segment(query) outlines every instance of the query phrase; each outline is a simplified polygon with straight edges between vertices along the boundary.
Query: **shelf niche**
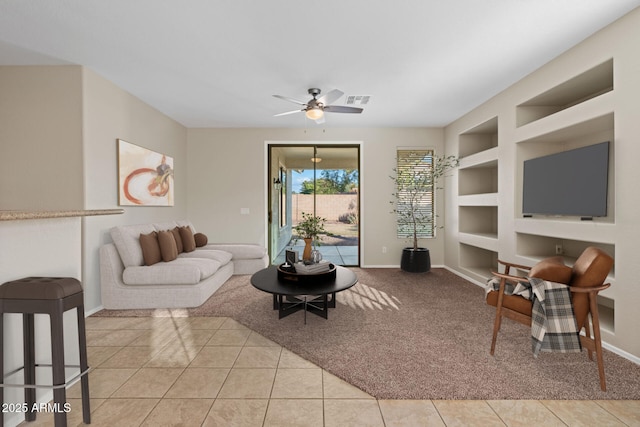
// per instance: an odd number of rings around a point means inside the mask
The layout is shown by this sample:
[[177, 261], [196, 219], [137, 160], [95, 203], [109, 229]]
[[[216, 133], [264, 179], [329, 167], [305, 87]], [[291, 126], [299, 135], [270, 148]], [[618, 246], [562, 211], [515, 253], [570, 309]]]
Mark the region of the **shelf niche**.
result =
[[612, 299], [603, 296], [599, 294], [597, 299], [598, 307], [598, 311], [601, 329], [612, 334], [615, 334], [615, 301]]
[[491, 271], [497, 269], [498, 261], [498, 254], [496, 252], [462, 243], [459, 246], [459, 253], [460, 267], [473, 276], [474, 279], [485, 281], [491, 277]]
[[[572, 266], [581, 253], [589, 246], [593, 246], [601, 249], [615, 259], [615, 245], [611, 244], [593, 242], [539, 235], [524, 233], [516, 233], [516, 252], [518, 256], [529, 259], [534, 263], [546, 258], [556, 256], [556, 246], [559, 245], [562, 249], [562, 255], [567, 265]], [[615, 277], [615, 264], [610, 274], [611, 279]]]
[[462, 233], [466, 233], [475, 234], [497, 238], [498, 228], [498, 206], [459, 206], [459, 231]]
[[498, 146], [498, 118], [495, 117], [459, 135], [459, 156], [461, 159], [480, 152], [485, 151]]
[[478, 166], [468, 167], [470, 168], [459, 169], [459, 195], [463, 196], [467, 195], [484, 194], [498, 193], [498, 164], [496, 160], [495, 162], [488, 163]]
[[613, 58], [592, 68], [581, 74], [521, 104], [516, 107], [516, 126], [520, 127], [574, 106], [613, 90]]
[[[593, 145], [601, 142], [610, 141], [607, 201], [607, 216], [594, 218], [593, 221], [613, 223], [615, 219], [615, 150], [614, 113], [604, 115], [587, 120], [566, 128], [558, 129], [549, 133], [518, 142], [516, 154], [516, 198], [518, 202], [515, 215], [522, 216], [522, 208], [523, 168], [524, 161], [535, 158]], [[580, 217], [574, 216], [562, 217], [569, 220], [580, 221]], [[546, 218], [543, 214], [535, 217]], [[556, 219], [553, 215], [549, 217]]]

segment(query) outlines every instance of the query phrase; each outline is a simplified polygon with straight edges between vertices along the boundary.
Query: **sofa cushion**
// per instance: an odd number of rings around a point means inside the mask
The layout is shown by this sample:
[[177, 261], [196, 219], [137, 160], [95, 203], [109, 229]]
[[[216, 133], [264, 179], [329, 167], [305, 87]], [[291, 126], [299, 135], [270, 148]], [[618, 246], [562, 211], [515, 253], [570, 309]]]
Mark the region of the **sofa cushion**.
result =
[[172, 261], [176, 259], [178, 255], [177, 245], [173, 233], [169, 230], [167, 230], [158, 232], [158, 242], [163, 262], [168, 262]]
[[146, 234], [140, 234], [139, 239], [139, 243], [142, 251], [144, 263], [146, 266], [150, 266], [162, 261], [161, 250], [159, 245], [158, 236], [157, 232], [153, 231], [153, 232]]
[[221, 266], [219, 262], [211, 259], [195, 258], [180, 258], [167, 263], [162, 262], [151, 266], [135, 266], [127, 267], [123, 273], [123, 282], [128, 285], [195, 285], [214, 274]]
[[220, 250], [231, 253], [234, 260], [241, 259], [262, 259], [266, 254], [266, 248], [260, 245], [254, 244], [236, 243], [238, 244], [209, 244], [201, 249], [211, 249]]
[[206, 235], [202, 233], [195, 233], [194, 236], [196, 247], [202, 247], [208, 244], [208, 239]]
[[182, 243], [182, 239], [179, 230], [177, 226], [170, 230], [174, 236], [178, 253], [179, 254], [183, 252], [184, 248]]
[[191, 252], [196, 249], [196, 245], [193, 233], [191, 228], [187, 226], [182, 226], [184, 227], [179, 227], [179, 231], [181, 236], [183, 247], [184, 252]]
[[177, 220], [176, 223], [178, 227], [185, 227], [183, 226], [189, 227], [194, 234], [196, 233], [196, 229], [195, 228], [191, 222], [187, 220]]
[[212, 259], [218, 261], [221, 265], [225, 265], [232, 260], [232, 254], [228, 252], [219, 250], [203, 249], [199, 248], [192, 252], [180, 254], [179, 258], [197, 258]]
[[125, 267], [134, 266], [141, 266], [144, 264], [144, 260], [139, 238], [140, 234], [148, 234], [156, 231], [152, 224], [140, 224], [138, 225], [118, 226], [111, 229], [110, 232], [112, 239], [118, 250], [118, 252]]

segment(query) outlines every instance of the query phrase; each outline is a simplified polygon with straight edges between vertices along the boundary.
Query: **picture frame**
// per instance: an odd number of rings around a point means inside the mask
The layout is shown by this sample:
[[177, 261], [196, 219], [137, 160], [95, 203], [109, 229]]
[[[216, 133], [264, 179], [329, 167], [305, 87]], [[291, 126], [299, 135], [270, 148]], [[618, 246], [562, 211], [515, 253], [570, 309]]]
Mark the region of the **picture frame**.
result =
[[289, 250], [285, 250], [285, 260], [287, 264], [293, 265], [297, 263], [298, 261], [298, 253], [297, 251]]
[[148, 149], [128, 142], [119, 138], [117, 142], [118, 158], [118, 187], [119, 191], [118, 202], [119, 206], [174, 206], [174, 162], [172, 157]]

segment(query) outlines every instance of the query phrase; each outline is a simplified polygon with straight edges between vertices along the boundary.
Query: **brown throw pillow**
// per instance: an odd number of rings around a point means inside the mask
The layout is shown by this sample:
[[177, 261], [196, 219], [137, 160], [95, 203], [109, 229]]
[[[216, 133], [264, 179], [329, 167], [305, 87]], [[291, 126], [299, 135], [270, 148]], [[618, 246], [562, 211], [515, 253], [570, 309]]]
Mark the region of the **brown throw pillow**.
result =
[[194, 236], [192, 231], [189, 226], [178, 227], [182, 241], [183, 247], [184, 252], [191, 252], [195, 250], [196, 246]]
[[153, 232], [148, 234], [140, 234], [139, 239], [143, 255], [145, 265], [149, 266], [159, 262], [162, 260], [160, 249], [158, 241], [157, 232]]
[[208, 244], [208, 240], [207, 236], [202, 233], [195, 233], [194, 236], [196, 247], [202, 247]]
[[176, 241], [172, 232], [168, 230], [158, 232], [158, 241], [162, 258], [163, 261], [167, 262], [175, 260], [177, 258], [178, 254]]
[[529, 277], [539, 278], [545, 280], [558, 283], [569, 284], [572, 274], [572, 268], [568, 266], [564, 265], [564, 261], [562, 257], [551, 257], [543, 260], [534, 265], [530, 271]]
[[175, 240], [178, 254], [179, 254], [185, 251], [184, 250], [182, 242], [182, 238], [180, 234], [179, 229], [180, 228], [176, 227], [171, 230], [169, 230], [173, 233]]

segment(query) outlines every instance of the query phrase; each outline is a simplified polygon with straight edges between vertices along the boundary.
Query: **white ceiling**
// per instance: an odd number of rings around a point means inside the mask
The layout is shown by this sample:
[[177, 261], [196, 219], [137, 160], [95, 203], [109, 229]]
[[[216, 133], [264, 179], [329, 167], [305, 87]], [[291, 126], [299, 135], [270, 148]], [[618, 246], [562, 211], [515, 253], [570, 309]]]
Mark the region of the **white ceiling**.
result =
[[[421, 127], [446, 125], [639, 5], [640, 0], [271, 0], [0, 0], [0, 65], [82, 64], [188, 127]], [[307, 88], [320, 87], [324, 93], [336, 88], [348, 94], [372, 96], [362, 115], [329, 113], [321, 126], [304, 118], [303, 113], [273, 118], [274, 114], [296, 109], [296, 105], [271, 96], [275, 93], [307, 102]], [[344, 97], [333, 103], [342, 106]]]

